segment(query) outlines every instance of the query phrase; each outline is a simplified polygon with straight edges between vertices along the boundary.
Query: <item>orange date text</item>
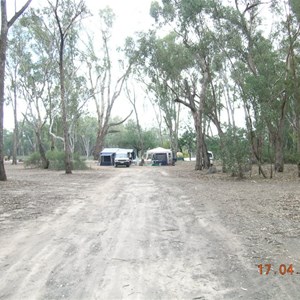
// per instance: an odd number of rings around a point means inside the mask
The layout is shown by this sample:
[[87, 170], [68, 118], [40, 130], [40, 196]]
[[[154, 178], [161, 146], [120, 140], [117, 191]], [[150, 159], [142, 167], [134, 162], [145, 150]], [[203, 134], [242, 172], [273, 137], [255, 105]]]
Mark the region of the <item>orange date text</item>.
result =
[[300, 272], [296, 272], [294, 269], [293, 264], [281, 264], [278, 266], [277, 266], [270, 264], [259, 264], [258, 266], [257, 264], [259, 274], [262, 275], [268, 275], [272, 274], [277, 275], [275, 274], [282, 275], [291, 275], [300, 274]]

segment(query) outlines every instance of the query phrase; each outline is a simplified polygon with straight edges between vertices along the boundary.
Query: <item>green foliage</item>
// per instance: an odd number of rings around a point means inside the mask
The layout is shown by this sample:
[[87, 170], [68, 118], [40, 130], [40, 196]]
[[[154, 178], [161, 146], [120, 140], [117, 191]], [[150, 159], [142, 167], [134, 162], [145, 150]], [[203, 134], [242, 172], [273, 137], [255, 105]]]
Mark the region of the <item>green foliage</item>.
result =
[[169, 21], [173, 21], [175, 16], [175, 8], [171, 0], [164, 0], [163, 3], [163, 8], [157, 1], [153, 1], [151, 4], [150, 11], [150, 15], [154, 18], [157, 23], [162, 15], [164, 17], [162, 18], [169, 20]]
[[237, 176], [240, 178], [242, 178], [245, 171], [249, 166], [250, 147], [249, 142], [247, 139], [246, 132], [244, 129], [234, 128], [228, 128], [223, 138], [223, 140], [225, 147], [221, 155], [221, 159], [226, 170], [230, 172], [233, 176]]
[[186, 48], [180, 41], [178, 33], [172, 32], [162, 38], [158, 38], [155, 33], [152, 32], [142, 35], [139, 40], [138, 58], [138, 64], [142, 69], [142, 71], [148, 75], [154, 83], [164, 81], [169, 80], [175, 81], [180, 79], [182, 71], [186, 70], [194, 66], [194, 57], [191, 53], [191, 50]]
[[62, 151], [55, 150], [53, 151], [47, 151], [46, 156], [49, 161], [49, 169], [56, 170], [64, 170], [65, 168], [65, 153]]
[[214, 155], [214, 159], [218, 159], [221, 158], [220, 149], [220, 138], [218, 136], [215, 136], [211, 137], [207, 137], [205, 141], [207, 146], [207, 150], [210, 151], [212, 151]]
[[89, 168], [87, 166], [84, 158], [83, 160], [78, 153], [74, 153], [73, 156], [73, 169], [76, 170], [85, 170]]
[[101, 21], [103, 21], [106, 27], [110, 29], [113, 27], [113, 23], [115, 19], [115, 14], [111, 8], [109, 7], [104, 8], [106, 9], [101, 9], [99, 12], [99, 16]]
[[[49, 168], [49, 169], [54, 170], [64, 170], [65, 168], [65, 153], [62, 151], [55, 150], [53, 151], [47, 151], [46, 156], [50, 163]], [[38, 152], [34, 152], [24, 161], [24, 165], [27, 167], [35, 167], [42, 168], [42, 163], [40, 154]], [[82, 160], [79, 154], [75, 153], [73, 156], [73, 170], [83, 170], [87, 169], [87, 165], [83, 159]]]
[[296, 16], [299, 23], [300, 23], [300, 4], [299, 0], [289, 0], [290, 4], [291, 7], [293, 11]]
[[187, 152], [190, 154], [195, 152], [196, 148], [196, 134], [195, 132], [191, 127], [187, 126], [184, 132], [179, 139], [179, 148], [181, 152]]
[[[162, 146], [158, 138], [159, 134], [158, 129], [154, 128], [146, 129], [140, 128], [141, 137], [139, 134], [139, 131], [137, 125], [133, 120], [129, 120], [126, 124], [122, 124], [117, 127], [117, 132], [115, 132], [108, 134], [105, 140], [105, 147], [109, 147], [132, 148], [138, 151], [150, 149], [158, 146], [158, 145]], [[142, 139], [142, 143], [145, 149], [140, 148], [142, 147], [140, 138]]]
[[40, 153], [36, 152], [33, 152], [24, 162], [24, 166], [27, 167], [42, 167], [42, 163]]
[[289, 151], [286, 151], [284, 157], [285, 164], [286, 163], [296, 164], [300, 162], [300, 154], [298, 153], [293, 152]]
[[4, 129], [4, 155], [8, 157], [9, 156], [12, 154], [13, 144], [13, 132], [7, 131], [9, 130]]
[[[56, 170], [64, 170], [65, 168], [65, 155], [64, 151], [59, 151], [55, 150], [53, 151], [49, 151], [45, 154], [50, 163], [49, 168], [49, 169]], [[75, 153], [74, 155], [73, 153], [72, 168], [74, 170], [83, 170], [87, 169], [87, 167], [84, 160], [81, 159], [79, 154]]]

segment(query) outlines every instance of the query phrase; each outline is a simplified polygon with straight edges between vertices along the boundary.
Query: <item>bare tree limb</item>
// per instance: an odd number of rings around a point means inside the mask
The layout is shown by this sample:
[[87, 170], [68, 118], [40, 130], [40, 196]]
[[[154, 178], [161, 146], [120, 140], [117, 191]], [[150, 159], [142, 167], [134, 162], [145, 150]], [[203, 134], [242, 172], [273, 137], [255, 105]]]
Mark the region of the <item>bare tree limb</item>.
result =
[[28, 0], [21, 9], [14, 14], [14, 15], [7, 24], [8, 28], [10, 28], [13, 24], [23, 13], [28, 7], [30, 4], [32, 0]]
[[126, 118], [119, 122], [113, 123], [111, 123], [107, 126], [112, 127], [117, 126], [122, 124], [123, 123], [132, 115], [133, 111], [133, 109], [128, 116]]
[[183, 104], [185, 106], [189, 108], [190, 110], [195, 111], [195, 109], [192, 105], [185, 101], [178, 98], [176, 98], [175, 97], [174, 102]]

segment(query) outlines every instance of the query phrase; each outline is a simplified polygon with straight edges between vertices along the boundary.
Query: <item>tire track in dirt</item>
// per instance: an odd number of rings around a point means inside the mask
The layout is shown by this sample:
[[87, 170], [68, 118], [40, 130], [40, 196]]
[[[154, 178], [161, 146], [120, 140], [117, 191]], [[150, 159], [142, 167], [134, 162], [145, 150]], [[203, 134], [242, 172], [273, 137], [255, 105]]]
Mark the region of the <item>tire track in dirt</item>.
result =
[[[206, 258], [211, 254], [210, 237], [206, 234], [201, 233], [201, 228], [196, 230], [191, 229], [196, 221], [190, 203], [183, 205], [181, 199], [187, 197], [187, 203], [189, 199], [182, 189], [174, 187], [164, 180], [160, 179], [159, 170], [149, 169], [128, 181], [132, 191], [126, 195], [122, 194], [130, 205], [126, 208], [128, 212], [121, 215], [122, 223], [120, 228], [116, 233], [117, 242], [111, 259], [112, 260], [105, 273], [105, 278], [101, 286], [101, 294], [96, 294], [95, 299], [120, 299], [124, 298], [143, 299], [188, 299], [197, 298], [200, 294], [203, 299], [216, 299], [226, 292], [222, 288], [217, 277], [211, 273], [211, 262]], [[203, 219], [206, 213], [203, 209]], [[163, 176], [167, 177], [165, 171]]]
[[[100, 236], [105, 227], [97, 217], [97, 208], [99, 208], [99, 200], [90, 198], [88, 190], [81, 190], [88, 195], [83, 198], [80, 194], [71, 204], [69, 203], [58, 208], [52, 215], [41, 218], [31, 222], [26, 222], [25, 227], [21, 227], [13, 234], [9, 236], [1, 236], [0, 243], [6, 247], [1, 247], [0, 254], [0, 264], [3, 260], [4, 267], [1, 266], [0, 289], [0, 298], [23, 299], [51, 299], [55, 298], [68, 297], [83, 283], [87, 280], [90, 270], [92, 266], [89, 262], [93, 252], [95, 253], [97, 248], [100, 250]], [[114, 184], [112, 179], [111, 183], [107, 181], [107, 186], [109, 189], [109, 184]], [[8, 243], [4, 243], [7, 239]], [[95, 195], [92, 190], [92, 195]]]
[[[200, 299], [204, 300], [233, 299], [276, 299], [277, 294], [291, 300], [297, 294], [296, 277], [262, 277], [258, 275], [257, 262], [251, 256], [251, 248], [246, 236], [240, 233], [239, 224], [245, 226], [244, 232], [249, 233], [252, 229], [251, 217], [245, 219], [245, 224], [240, 223], [243, 218], [242, 207], [235, 208], [234, 203], [229, 205], [233, 192], [224, 193], [227, 185], [217, 187], [214, 183], [205, 182], [188, 178], [178, 178], [172, 175], [171, 168], [155, 167], [134, 167], [130, 168], [110, 168], [78, 174], [70, 177], [62, 176], [58, 179], [51, 173], [53, 183], [71, 192], [73, 199], [61, 202], [52, 213], [46, 213], [34, 220], [19, 221], [13, 230], [6, 229], [0, 236], [0, 299], [148, 299]], [[240, 220], [227, 220], [235, 214], [230, 214], [230, 210], [238, 212]]]

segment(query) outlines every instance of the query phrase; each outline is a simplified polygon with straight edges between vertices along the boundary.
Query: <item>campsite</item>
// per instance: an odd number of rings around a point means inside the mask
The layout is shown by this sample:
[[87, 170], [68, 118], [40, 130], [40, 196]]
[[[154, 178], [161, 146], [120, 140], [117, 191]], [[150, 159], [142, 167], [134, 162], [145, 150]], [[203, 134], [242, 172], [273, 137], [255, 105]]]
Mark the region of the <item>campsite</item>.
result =
[[294, 0], [129, 0], [40, 0], [1, 0], [0, 29], [0, 300], [213, 300], [247, 300], [300, 299], [300, 0]]

